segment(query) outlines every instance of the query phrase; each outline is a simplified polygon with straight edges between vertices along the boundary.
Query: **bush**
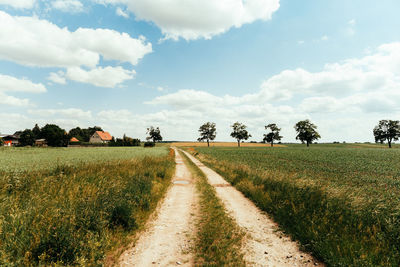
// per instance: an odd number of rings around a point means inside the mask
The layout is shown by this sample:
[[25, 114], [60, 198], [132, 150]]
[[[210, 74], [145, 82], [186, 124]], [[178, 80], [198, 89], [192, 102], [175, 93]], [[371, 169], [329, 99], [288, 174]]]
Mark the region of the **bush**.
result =
[[141, 144], [141, 143], [140, 139], [131, 138], [124, 135], [122, 139], [118, 138], [115, 141], [114, 137], [112, 140], [109, 144], [109, 146], [140, 146]]
[[155, 147], [155, 143], [153, 142], [145, 142], [144, 145], [144, 147]]

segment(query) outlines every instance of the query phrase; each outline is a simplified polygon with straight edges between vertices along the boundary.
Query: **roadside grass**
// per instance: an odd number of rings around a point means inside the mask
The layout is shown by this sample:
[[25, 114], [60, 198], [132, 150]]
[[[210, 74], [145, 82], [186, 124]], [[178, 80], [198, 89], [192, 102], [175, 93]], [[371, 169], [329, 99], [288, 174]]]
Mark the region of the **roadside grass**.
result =
[[245, 266], [242, 253], [240, 251], [244, 234], [231, 217], [227, 214], [221, 201], [216, 195], [215, 189], [209, 184], [205, 175], [182, 151], [179, 151], [185, 162], [195, 179], [197, 188], [200, 193], [200, 210], [195, 250], [195, 266]]
[[400, 151], [374, 148], [347, 148], [327, 147], [307, 149], [296, 147], [274, 149], [257, 149], [243, 148], [239, 149], [217, 148], [208, 149], [204, 148], [187, 149], [197, 156], [203, 163], [211, 167], [222, 175], [263, 210], [270, 214], [283, 230], [301, 243], [303, 247], [329, 266], [400, 266], [400, 184], [399, 161]]
[[101, 162], [92, 162], [73, 165], [60, 165], [55, 168], [35, 171], [0, 172], [0, 266], [27, 266], [36, 265], [47, 266], [62, 265], [103, 266], [106, 254], [126, 244], [138, 228], [142, 226], [165, 192], [168, 187], [175, 168], [174, 159], [174, 154], [165, 152], [161, 156], [141, 157], [130, 159]]

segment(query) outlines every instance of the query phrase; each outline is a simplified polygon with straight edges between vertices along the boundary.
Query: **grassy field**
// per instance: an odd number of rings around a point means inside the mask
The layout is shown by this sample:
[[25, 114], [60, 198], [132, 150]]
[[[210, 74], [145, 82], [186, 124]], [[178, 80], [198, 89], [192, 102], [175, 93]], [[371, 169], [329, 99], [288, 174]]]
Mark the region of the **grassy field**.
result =
[[140, 147], [99, 147], [85, 148], [83, 147], [71, 148], [17, 148], [0, 147], [0, 171], [9, 171], [13, 172], [18, 171], [29, 171], [43, 169], [52, 169], [58, 165], [69, 166], [86, 163], [95, 162], [104, 162], [118, 160], [124, 160], [134, 158], [149, 157], [162, 155], [166, 153], [165, 147], [146, 148]]
[[400, 150], [394, 149], [390, 150], [373, 144], [339, 144], [337, 145], [315, 145], [308, 149], [304, 146], [294, 145], [284, 148], [265, 149], [261, 148], [193, 148], [189, 150], [224, 176], [262, 209], [271, 214], [284, 230], [294, 238], [300, 241], [303, 247], [331, 266], [400, 266]]
[[[162, 197], [169, 184], [175, 168], [173, 153], [169, 153], [168, 147], [147, 149], [139, 148], [114, 148], [30, 149], [1, 149], [0, 194], [0, 266], [67, 265], [98, 266], [104, 264], [107, 254], [128, 242], [128, 237], [137, 229], [143, 225], [148, 216]], [[114, 259], [109, 257], [108, 264]]]

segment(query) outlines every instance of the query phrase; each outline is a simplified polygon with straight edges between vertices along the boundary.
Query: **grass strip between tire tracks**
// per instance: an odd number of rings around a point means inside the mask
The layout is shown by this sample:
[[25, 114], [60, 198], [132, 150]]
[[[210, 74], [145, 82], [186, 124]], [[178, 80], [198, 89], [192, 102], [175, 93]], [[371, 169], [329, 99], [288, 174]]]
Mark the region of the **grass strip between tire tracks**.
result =
[[216, 191], [207, 181], [205, 174], [181, 151], [179, 151], [192, 174], [196, 183], [197, 188], [200, 193], [200, 211], [197, 229], [198, 229], [195, 250], [195, 266], [245, 266], [243, 255], [240, 250], [244, 233], [229, 215], [227, 214], [221, 201], [216, 195]]

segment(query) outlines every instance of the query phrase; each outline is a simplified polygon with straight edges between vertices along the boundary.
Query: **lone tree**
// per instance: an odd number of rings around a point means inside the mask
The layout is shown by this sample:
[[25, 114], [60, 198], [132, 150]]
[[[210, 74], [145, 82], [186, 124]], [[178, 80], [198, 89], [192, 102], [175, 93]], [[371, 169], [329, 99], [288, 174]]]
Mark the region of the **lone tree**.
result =
[[307, 142], [306, 143], [308, 148], [313, 141], [318, 139], [321, 138], [320, 134], [316, 131], [317, 127], [317, 126], [313, 124], [308, 120], [303, 120], [305, 121], [299, 121], [294, 127], [297, 133], [296, 139], [301, 141], [303, 143]]
[[272, 146], [273, 148], [274, 140], [279, 141], [281, 140], [282, 136], [279, 135], [281, 129], [277, 127], [278, 126], [274, 123], [270, 124], [269, 124], [266, 126], [265, 127], [266, 130], [270, 129], [270, 132], [266, 134], [264, 134], [264, 138], [263, 141], [271, 144], [271, 148]]
[[147, 128], [147, 133], [149, 136], [145, 138], [148, 140], [152, 140], [154, 144], [155, 143], [163, 140], [162, 139], [162, 138], [159, 127], [155, 128], [153, 126], [149, 126], [151, 127]]
[[242, 140], [246, 140], [251, 136], [246, 129], [247, 127], [247, 126], [238, 122], [235, 122], [231, 127], [233, 128], [233, 132], [229, 135], [234, 138], [237, 139], [238, 145], [239, 148], [240, 146], [240, 141]]
[[208, 123], [204, 123], [199, 129], [200, 136], [198, 139], [199, 142], [202, 141], [206, 140], [207, 142], [208, 148], [210, 139], [211, 141], [215, 139], [216, 135], [216, 125], [215, 123], [207, 122]]
[[400, 135], [400, 125], [398, 120], [392, 121], [394, 120], [380, 120], [377, 126], [373, 129], [373, 133], [375, 137], [375, 142], [380, 142], [382, 143], [387, 140], [389, 148], [393, 147], [392, 146], [392, 141], [395, 141], [399, 139]]

